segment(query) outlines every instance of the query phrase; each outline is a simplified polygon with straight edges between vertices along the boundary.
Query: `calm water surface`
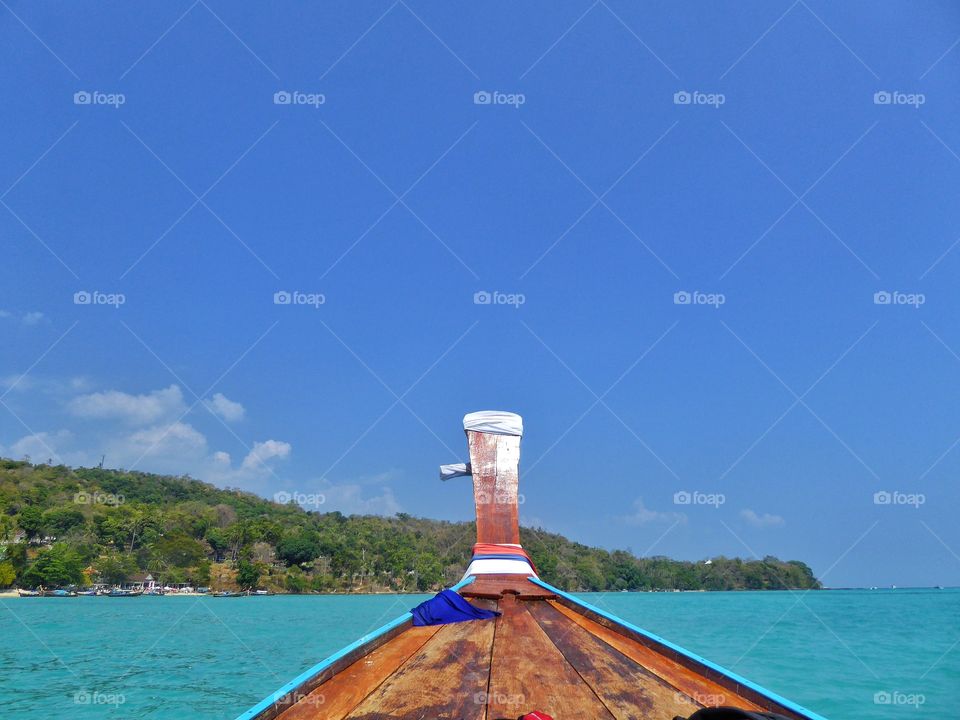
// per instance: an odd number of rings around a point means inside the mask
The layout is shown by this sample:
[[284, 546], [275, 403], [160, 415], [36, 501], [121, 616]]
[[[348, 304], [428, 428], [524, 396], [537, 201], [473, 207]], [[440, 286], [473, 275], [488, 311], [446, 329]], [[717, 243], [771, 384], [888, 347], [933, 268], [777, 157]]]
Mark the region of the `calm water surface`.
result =
[[[141, 598], [0, 599], [0, 718], [67, 717], [167, 720], [172, 718], [231, 719], [317, 661], [417, 604], [427, 596], [280, 596], [227, 599], [184, 597]], [[701, 593], [623, 593], [583, 595], [584, 599], [731, 669], [830, 718], [874, 719], [960, 717], [960, 590]]]

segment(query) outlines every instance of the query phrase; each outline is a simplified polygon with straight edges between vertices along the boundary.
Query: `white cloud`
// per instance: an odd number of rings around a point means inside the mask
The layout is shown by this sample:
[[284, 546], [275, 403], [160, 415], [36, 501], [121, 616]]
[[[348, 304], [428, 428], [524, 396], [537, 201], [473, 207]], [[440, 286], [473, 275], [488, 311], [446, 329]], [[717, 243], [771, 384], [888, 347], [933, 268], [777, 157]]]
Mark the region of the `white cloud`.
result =
[[280, 502], [292, 501], [301, 503], [306, 510], [325, 512], [337, 511], [347, 514], [392, 516], [404, 510], [389, 484], [401, 474], [395, 469], [389, 469], [381, 473], [357, 477], [347, 482], [337, 483], [323, 478], [303, 483], [285, 483], [279, 489], [274, 482], [269, 489], [263, 487], [263, 493], [272, 496]]
[[253, 469], [265, 465], [267, 461], [273, 458], [278, 458], [282, 459], [288, 457], [293, 447], [287, 442], [270, 439], [263, 442], [255, 442], [253, 447], [244, 459], [241, 465], [242, 469]]
[[215, 393], [212, 398], [204, 401], [205, 406], [212, 412], [228, 422], [234, 422], [242, 420], [245, 415], [245, 408], [241, 403], [230, 400], [221, 393]]
[[[278, 484], [274, 467], [277, 462], [290, 457], [293, 445], [277, 438], [254, 442], [242, 460], [236, 461], [224, 450], [213, 451], [204, 432], [182, 419], [186, 406], [180, 387], [173, 383], [169, 387], [142, 394], [133, 394], [115, 390], [101, 391], [75, 396], [66, 403], [67, 411], [83, 421], [76, 423], [77, 436], [66, 430], [55, 433], [41, 432], [22, 437], [6, 447], [0, 444], [0, 454], [18, 459], [28, 454], [34, 461], [45, 461], [49, 458], [74, 466], [91, 466], [100, 461], [101, 453], [106, 456], [106, 466], [177, 475], [186, 474], [218, 485], [235, 487], [263, 493]], [[89, 390], [90, 382], [82, 377], [56, 379], [11, 375], [0, 379], [0, 393], [12, 387], [68, 395], [80, 390]], [[243, 406], [218, 393], [210, 400], [216, 413], [228, 420], [242, 418], [244, 411]], [[384, 498], [381, 507], [388, 509], [392, 506], [389, 498]], [[88, 420], [106, 421], [102, 425]]]
[[[213, 448], [202, 430], [183, 420], [188, 408], [178, 384], [138, 394], [112, 389], [92, 392], [90, 380], [82, 376], [54, 378], [12, 375], [0, 378], [0, 392], [16, 389], [60, 396], [66, 410], [75, 418], [75, 436], [69, 431], [35, 433], [18, 439], [6, 447], [0, 444], [0, 455], [17, 458], [29, 455], [35, 462], [50, 459], [76, 466], [95, 465], [104, 453], [106, 466], [177, 475], [186, 474], [215, 484], [266, 493], [286, 482], [277, 478], [275, 466], [292, 455], [292, 444], [275, 438], [253, 442], [247, 453], [234, 460], [229, 452]], [[393, 513], [399, 507], [389, 491], [367, 498], [358, 490], [347, 488], [334, 494], [357, 511]], [[214, 414], [230, 422], [244, 419], [246, 409], [220, 392], [203, 401]]]
[[69, 383], [71, 389], [78, 392], [81, 392], [90, 388], [92, 384], [88, 377], [82, 376], [77, 376], [70, 378]]
[[14, 373], [0, 377], [0, 390], [7, 391], [23, 392], [34, 390], [53, 395], [66, 395], [91, 389], [91, 383], [88, 378], [81, 376], [66, 378], [59, 378], [40, 376], [33, 374], [20, 374]]
[[25, 374], [10, 374], [0, 378], [0, 388], [6, 392], [10, 392], [15, 390], [22, 392], [31, 389], [35, 386], [35, 381]]
[[29, 326], [37, 325], [45, 320], [44, 313], [37, 311], [30, 311], [21, 314], [1, 309], [0, 310], [0, 318], [5, 319], [18, 320], [23, 324]]
[[72, 438], [72, 434], [67, 430], [61, 430], [54, 433], [44, 432], [37, 432], [20, 438], [7, 448], [3, 449], [3, 454], [15, 459], [20, 459], [28, 455], [33, 462], [45, 462], [51, 458], [56, 462], [62, 461], [58, 448], [69, 442]]
[[293, 447], [288, 443], [273, 439], [254, 443], [252, 448], [238, 465], [234, 467], [231, 455], [224, 451], [217, 451], [205, 458], [198, 468], [190, 473], [196, 477], [218, 485], [238, 488], [269, 496], [277, 489], [278, 477], [272, 461], [289, 457]]
[[383, 486], [370, 491], [369, 486], [355, 483], [335, 484], [328, 481], [321, 481], [315, 490], [303, 489], [304, 493], [319, 492], [324, 496], [325, 501], [321, 507], [315, 508], [323, 512], [339, 511], [345, 514], [369, 514], [391, 516], [402, 511], [402, 507], [394, 495], [392, 488], [388, 486]]
[[686, 515], [679, 513], [655, 511], [646, 507], [643, 501], [642, 497], [635, 499], [633, 506], [633, 513], [620, 517], [627, 525], [644, 525], [661, 522], [673, 522], [686, 520]]
[[145, 425], [182, 414], [186, 409], [180, 387], [174, 384], [167, 388], [153, 391], [147, 394], [134, 395], [115, 390], [91, 393], [74, 398], [68, 405], [70, 412], [81, 418], [116, 419], [136, 425]]
[[110, 441], [106, 450], [109, 466], [169, 474], [187, 474], [200, 480], [218, 485], [239, 488], [260, 493], [267, 493], [270, 484], [275, 485], [277, 480], [271, 461], [288, 457], [292, 451], [291, 444], [277, 440], [269, 440], [254, 443], [252, 448], [241, 463], [235, 466], [230, 453], [222, 450], [210, 451], [207, 437], [191, 425], [179, 420], [139, 429]]
[[135, 455], [134, 461], [144, 457], [162, 457], [180, 459], [195, 458], [206, 453], [207, 441], [205, 436], [187, 423], [177, 422], [162, 424], [139, 430], [126, 437], [116, 449], [123, 456]]
[[757, 528], [763, 528], [780, 527], [785, 525], [785, 520], [780, 516], [767, 513], [758, 514], [751, 509], [745, 509], [740, 512], [740, 517], [750, 525]]

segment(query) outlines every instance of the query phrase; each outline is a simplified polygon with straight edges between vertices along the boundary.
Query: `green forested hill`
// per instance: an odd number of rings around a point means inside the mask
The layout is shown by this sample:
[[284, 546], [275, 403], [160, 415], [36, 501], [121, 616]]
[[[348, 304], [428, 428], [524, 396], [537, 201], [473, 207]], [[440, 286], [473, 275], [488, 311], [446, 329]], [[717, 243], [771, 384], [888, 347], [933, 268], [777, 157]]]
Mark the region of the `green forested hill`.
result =
[[[292, 592], [325, 591], [426, 591], [456, 582], [467, 565], [475, 535], [474, 524], [429, 520], [401, 514], [391, 517], [308, 512], [295, 505], [281, 505], [246, 492], [218, 488], [192, 479], [104, 469], [76, 469], [0, 459], [0, 587], [82, 585], [98, 579], [115, 584], [149, 573], [165, 584], [186, 582], [218, 588], [263, 587]], [[523, 528], [520, 536], [544, 580], [566, 590], [761, 589], [820, 587], [809, 568], [800, 561], [785, 562], [769, 557], [759, 562], [715, 557], [710, 564], [675, 561], [662, 557], [638, 558], [626, 552], [590, 548], [546, 531]]]

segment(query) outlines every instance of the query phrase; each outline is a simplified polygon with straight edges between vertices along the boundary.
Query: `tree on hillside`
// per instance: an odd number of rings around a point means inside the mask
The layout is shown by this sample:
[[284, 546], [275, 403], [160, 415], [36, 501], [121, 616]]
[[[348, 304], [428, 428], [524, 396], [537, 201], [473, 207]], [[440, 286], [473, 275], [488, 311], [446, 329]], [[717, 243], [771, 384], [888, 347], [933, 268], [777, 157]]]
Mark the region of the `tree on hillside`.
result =
[[113, 552], [96, 560], [93, 565], [101, 580], [110, 584], [118, 585], [128, 581], [138, 570], [134, 557], [124, 554]]
[[41, 550], [36, 559], [24, 574], [24, 583], [29, 586], [59, 587], [82, 584], [84, 580], [82, 563], [78, 554], [63, 543], [57, 543], [49, 549]]
[[204, 559], [199, 562], [194, 570], [188, 574], [188, 580], [198, 586], [209, 586], [211, 579], [211, 563], [208, 559]]
[[438, 559], [432, 555], [423, 554], [417, 558], [414, 569], [416, 578], [417, 589], [423, 591], [428, 590], [435, 586], [443, 580], [443, 569]]
[[295, 565], [288, 570], [285, 579], [285, 586], [288, 591], [295, 593], [304, 593], [308, 588], [308, 580], [299, 566]]
[[99, 514], [94, 517], [94, 521], [97, 534], [103, 541], [130, 552], [144, 544], [146, 531], [150, 530], [152, 535], [156, 535], [160, 520], [158, 510], [145, 505], [132, 503], [117, 506], [106, 510], [104, 514]]
[[121, 518], [120, 527], [123, 531], [129, 542], [128, 551], [132, 551], [137, 545], [137, 541], [142, 539], [142, 534], [148, 525], [150, 518], [147, 510], [140, 507], [132, 506], [120, 506], [120, 512]]
[[233, 507], [223, 503], [219, 503], [214, 508], [217, 526], [221, 528], [226, 528], [233, 524], [237, 521], [237, 514]]
[[236, 582], [241, 589], [252, 589], [257, 587], [261, 574], [261, 569], [255, 564], [245, 560], [241, 560], [238, 566]]
[[21, 509], [18, 515], [17, 521], [20, 528], [26, 535], [29, 541], [43, 534], [44, 525], [43, 520], [43, 513], [39, 508], [32, 506], [26, 506]]
[[59, 535], [64, 534], [74, 528], [84, 524], [85, 518], [82, 512], [78, 509], [74, 507], [66, 507], [64, 508], [54, 508], [43, 513], [43, 525], [52, 532]]
[[183, 534], [178, 534], [164, 537], [153, 544], [153, 554], [164, 563], [177, 567], [191, 567], [206, 558], [207, 550], [204, 544]]
[[241, 549], [245, 547], [255, 539], [255, 534], [251, 525], [248, 521], [238, 521], [227, 529], [227, 535], [231, 543], [231, 559], [236, 562], [240, 554]]
[[24, 571], [28, 564], [27, 545], [24, 543], [16, 543], [3, 546], [0, 550], [0, 558], [10, 563], [16, 573], [20, 574]]
[[224, 529], [217, 527], [208, 529], [204, 538], [214, 553], [214, 560], [217, 562], [222, 562], [232, 543], [227, 533]]
[[285, 562], [287, 566], [305, 564], [320, 556], [320, 546], [315, 534], [301, 531], [293, 535], [290, 535], [282, 539], [277, 547], [277, 556]]
[[216, 513], [214, 509], [198, 501], [188, 501], [177, 505], [175, 510], [167, 514], [164, 520], [164, 531], [169, 532], [173, 531], [182, 532], [198, 540], [203, 538], [207, 531], [216, 525]]
[[12, 563], [8, 560], [0, 561], [0, 587], [6, 588], [13, 584], [16, 578], [16, 571]]
[[[10, 515], [4, 514], [0, 516], [0, 539], [4, 542], [9, 542], [13, 536], [15, 525], [13, 518]], [[0, 497], [0, 505], [6, 505], [7, 503], [6, 498]]]
[[[219, 488], [186, 478], [127, 471], [40, 466], [0, 458], [0, 537], [9, 542], [18, 528], [32, 540], [50, 533], [67, 542], [84, 566], [93, 565], [106, 580], [123, 581], [139, 571], [148, 571], [167, 582], [186, 581], [203, 584], [208, 558], [217, 563], [214, 582], [220, 585], [235, 572], [218, 565], [225, 560], [244, 564], [244, 579], [297, 589], [337, 590], [434, 589], [456, 581], [469, 561], [476, 523], [435, 521], [404, 514], [393, 517], [307, 512], [295, 504], [281, 505], [244, 491]], [[541, 577], [562, 589], [621, 590], [665, 589], [816, 588], [820, 586], [809, 567], [796, 561], [713, 558], [710, 563], [678, 561], [663, 557], [640, 558], [628, 551], [612, 552], [579, 544], [541, 529], [521, 528], [521, 540], [537, 564]], [[30, 565], [26, 554], [35, 550], [33, 542], [0, 547], [0, 563], [8, 561], [21, 581]], [[113, 495], [122, 502], [81, 507], [72, 502], [78, 493]], [[271, 578], [266, 567], [280, 558], [290, 569]], [[33, 580], [52, 563], [47, 557], [33, 569]]]

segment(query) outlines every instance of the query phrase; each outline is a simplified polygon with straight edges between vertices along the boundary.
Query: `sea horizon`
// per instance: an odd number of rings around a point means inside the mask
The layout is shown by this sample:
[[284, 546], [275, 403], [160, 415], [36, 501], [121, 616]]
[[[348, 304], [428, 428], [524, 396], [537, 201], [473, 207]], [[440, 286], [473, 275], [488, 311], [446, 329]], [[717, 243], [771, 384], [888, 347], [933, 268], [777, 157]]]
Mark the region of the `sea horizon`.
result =
[[[218, 601], [194, 597], [171, 603], [162, 598], [47, 600], [16, 603], [13, 612], [0, 613], [0, 629], [7, 640], [0, 652], [0, 673], [9, 680], [0, 689], [6, 718], [33, 718], [36, 704], [85, 720], [110, 712], [146, 720], [175, 720], [186, 711], [199, 720], [230, 720], [308, 667], [428, 598], [430, 594], [374, 595], [331, 594], [320, 596], [293, 595]], [[960, 597], [957, 589], [884, 592], [855, 589], [815, 593], [772, 591], [657, 593], [582, 593], [577, 596], [749, 678], [828, 717], [891, 720], [909, 712], [946, 713], [953, 704], [954, 680], [960, 672], [957, 658], [944, 654], [952, 640], [939, 630], [955, 620]], [[923, 696], [915, 707], [883, 702], [886, 693]], [[864, 678], [864, 663], [883, 680]], [[105, 657], [99, 648], [114, 648]]]

